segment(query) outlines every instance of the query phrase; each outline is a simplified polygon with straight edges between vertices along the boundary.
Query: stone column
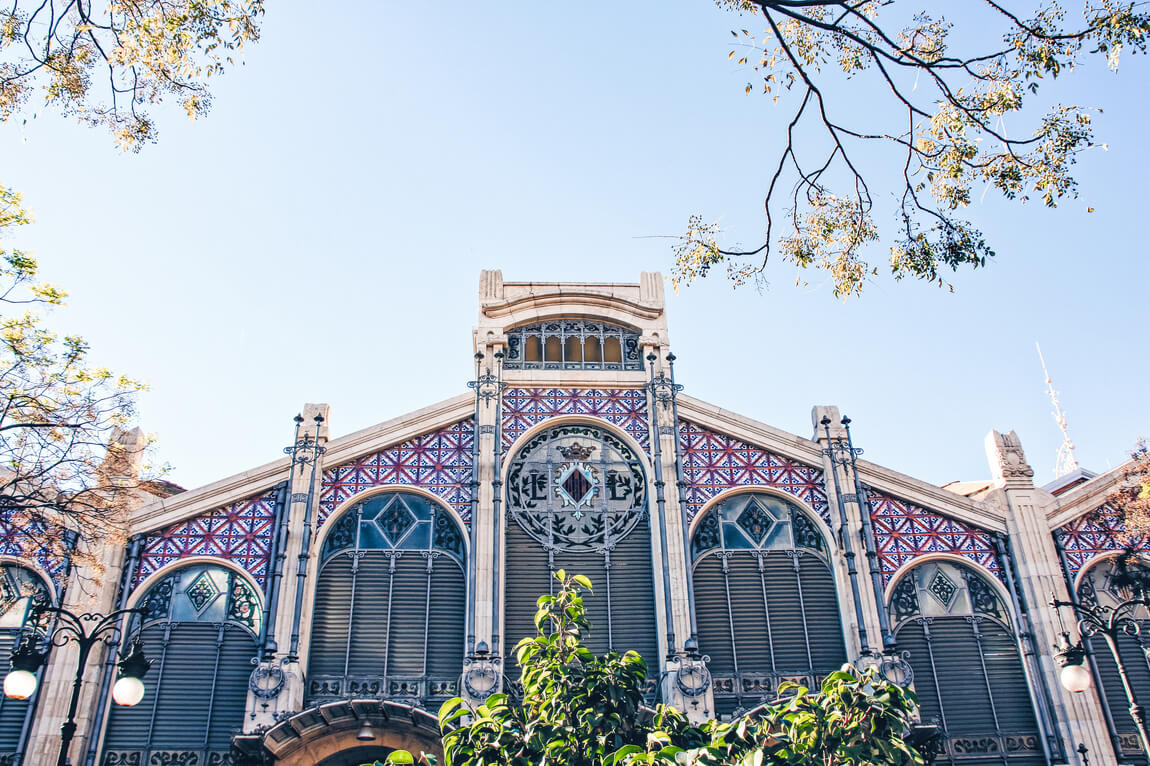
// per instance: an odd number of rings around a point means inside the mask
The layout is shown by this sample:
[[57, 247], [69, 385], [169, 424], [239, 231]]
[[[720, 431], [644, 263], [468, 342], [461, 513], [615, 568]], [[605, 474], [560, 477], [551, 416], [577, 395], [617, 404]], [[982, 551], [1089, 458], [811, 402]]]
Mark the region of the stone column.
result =
[[[833, 537], [831, 541], [832, 561], [848, 657], [854, 660], [864, 651], [883, 651], [878, 612], [884, 605], [877, 603], [869, 583], [862, 531], [862, 514], [870, 511], [861, 508], [854, 487], [853, 475], [832, 458], [830, 447], [835, 442], [846, 444], [846, 433], [838, 406], [814, 406], [811, 414], [814, 433], [812, 438], [823, 448], [823, 469]], [[825, 417], [831, 421], [825, 428], [822, 422]]]
[[1117, 764], [1094, 688], [1078, 694], [1066, 691], [1058, 681], [1058, 668], [1054, 660], [1054, 646], [1060, 638], [1056, 616], [1049, 604], [1052, 594], [1063, 601], [1070, 598], [1045, 512], [1056, 502], [1052, 495], [1034, 487], [1033, 475], [1015, 431], [1004, 434], [993, 430], [986, 438], [986, 450], [995, 488], [983, 501], [999, 505], [1005, 511], [1013, 572], [1023, 612], [1017, 629], [1022, 638], [1031, 685], [1040, 707], [1049, 705], [1054, 721], [1053, 735], [1059, 739], [1066, 756], [1073, 762], [1078, 758], [1073, 753], [1080, 742], [1088, 747], [1092, 765]]
[[[326, 404], [304, 404], [296, 443], [295, 461], [289, 483], [286, 509], [288, 529], [283, 575], [280, 586], [274, 637], [278, 650], [274, 660], [284, 672], [284, 686], [278, 697], [265, 704], [249, 692], [249, 714], [245, 721], [245, 730], [274, 723], [276, 712], [299, 711], [303, 707], [311, 616], [313, 606], [318, 563], [317, 524], [324, 466], [322, 449], [328, 440], [330, 407]], [[313, 440], [321, 447], [312, 471]], [[300, 571], [306, 575], [301, 583]], [[316, 416], [324, 418], [317, 424]]]
[[[494, 356], [505, 349], [505, 336], [487, 338], [480, 342], [476, 350], [480, 378], [474, 384], [477, 391], [476, 420], [477, 457], [476, 474], [478, 501], [473, 504], [472, 524], [474, 547], [468, 554], [473, 558], [468, 567], [474, 571], [470, 607], [473, 617], [468, 649], [476, 660], [466, 659], [465, 683], [461, 693], [475, 703], [483, 702], [467, 693], [467, 683], [472, 683], [478, 691], [484, 689], [484, 678], [490, 684], [494, 679], [488, 674], [502, 672], [501, 659], [508, 651], [502, 629], [503, 553], [502, 504], [497, 502], [502, 493], [501, 427], [498, 421], [501, 410], [500, 370], [501, 358]], [[486, 657], [477, 657], [473, 652], [484, 645], [489, 653]]]
[[[696, 679], [689, 680], [684, 672], [683, 684], [678, 683], [678, 676], [691, 662], [685, 644], [693, 635], [689, 570], [691, 563], [686, 541], [689, 533], [678, 482], [678, 431], [667, 357], [669, 349], [652, 338], [645, 338], [643, 352], [649, 375], [653, 373], [655, 384], [648, 392], [651, 450], [653, 469], [650, 482], [655, 490], [650, 494], [649, 515], [651, 522], [655, 581], [659, 596], [656, 603], [659, 616], [659, 646], [673, 654], [677, 661], [669, 663], [666, 656], [645, 659], [652, 674], [670, 669], [664, 676], [663, 700], [700, 720], [710, 715], [713, 708], [709, 687], [705, 692], [689, 694], [684, 691], [698, 685]], [[673, 628], [673, 644], [667, 647], [668, 635]], [[667, 600], [670, 604], [670, 621], [667, 616]]]

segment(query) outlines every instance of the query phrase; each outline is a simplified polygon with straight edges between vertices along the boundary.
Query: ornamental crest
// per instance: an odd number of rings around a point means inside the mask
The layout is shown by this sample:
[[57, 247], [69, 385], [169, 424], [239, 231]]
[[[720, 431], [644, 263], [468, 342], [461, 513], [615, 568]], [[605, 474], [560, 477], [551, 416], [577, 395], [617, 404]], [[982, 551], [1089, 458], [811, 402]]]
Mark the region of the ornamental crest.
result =
[[612, 433], [594, 426], [556, 426], [537, 435], [525, 443], [510, 462], [507, 484], [507, 508], [509, 517], [533, 538], [550, 550], [606, 552], [630, 532], [646, 514], [646, 481], [638, 456]]
[[573, 518], [580, 519], [583, 515], [581, 508], [590, 505], [598, 490], [598, 471], [586, 462], [597, 447], [581, 445], [576, 442], [570, 445], [558, 447], [559, 454], [570, 462], [561, 463], [555, 470], [555, 479], [556, 493], [564, 506], [574, 509]]

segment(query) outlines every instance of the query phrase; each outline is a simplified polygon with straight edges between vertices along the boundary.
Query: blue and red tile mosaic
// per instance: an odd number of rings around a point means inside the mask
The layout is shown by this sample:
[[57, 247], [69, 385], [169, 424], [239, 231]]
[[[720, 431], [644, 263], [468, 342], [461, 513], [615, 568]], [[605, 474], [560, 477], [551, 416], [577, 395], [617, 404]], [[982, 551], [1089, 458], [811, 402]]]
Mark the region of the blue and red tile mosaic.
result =
[[909, 502], [893, 498], [868, 487], [867, 493], [879, 560], [884, 583], [888, 583], [892, 575], [904, 564], [926, 554], [947, 553], [963, 557], [1003, 578], [1002, 568], [994, 547], [992, 534], [961, 522], [945, 517]]
[[251, 575], [260, 586], [264, 587], [268, 570], [276, 507], [276, 492], [270, 491], [254, 497], [215, 509], [198, 517], [173, 525], [145, 537], [139, 564], [133, 578], [133, 587], [145, 578], [169, 563], [193, 556], [211, 556], [232, 562]]
[[423, 435], [356, 460], [324, 471], [317, 522], [320, 526], [339, 505], [358, 494], [376, 487], [393, 485], [417, 487], [430, 491], [451, 505], [465, 521], [469, 521], [471, 512], [474, 419], [470, 418], [445, 428]]
[[686, 484], [684, 502], [689, 520], [693, 519], [709, 499], [728, 489], [755, 486], [771, 487], [788, 493], [803, 501], [829, 523], [829, 512], [822, 469], [800, 463], [738, 440], [681, 420], [679, 428], [684, 476]]
[[52, 536], [52, 532], [34, 528], [30, 530], [19, 526], [6, 519], [0, 519], [0, 554], [33, 562], [43, 573], [47, 574], [54, 584], [57, 597], [62, 594], [68, 564], [67, 557], [48, 542], [47, 536]]
[[502, 418], [503, 449], [505, 453], [521, 435], [534, 426], [552, 417], [564, 415], [584, 415], [602, 419], [623, 430], [637, 442], [644, 451], [649, 451], [649, 431], [646, 390], [641, 388], [625, 389], [509, 388], [503, 392]]
[[1091, 512], [1087, 513], [1057, 529], [1055, 533], [1062, 543], [1066, 558], [1067, 576], [1072, 583], [1080, 571], [1097, 556], [1129, 547], [1146, 550], [1148, 541], [1144, 538], [1131, 539], [1126, 533], [1123, 519], [1104, 504]]

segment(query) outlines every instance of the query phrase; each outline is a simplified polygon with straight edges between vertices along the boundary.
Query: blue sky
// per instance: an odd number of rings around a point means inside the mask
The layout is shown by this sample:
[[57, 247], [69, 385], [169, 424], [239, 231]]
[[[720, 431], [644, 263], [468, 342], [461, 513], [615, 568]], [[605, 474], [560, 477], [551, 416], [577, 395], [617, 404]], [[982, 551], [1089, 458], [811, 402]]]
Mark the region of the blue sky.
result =
[[[36, 251], [46, 276], [72, 292], [52, 323], [90, 339], [96, 361], [151, 382], [141, 402], [142, 426], [158, 436], [158, 457], [174, 466], [171, 479], [190, 488], [274, 459], [291, 438], [292, 417], [306, 401], [330, 402], [335, 434], [350, 432], [467, 390], [480, 268], [501, 268], [507, 281], [637, 281], [640, 270], [670, 270], [672, 236], [695, 211], [721, 222], [733, 241], [752, 242], [762, 235], [761, 199], [786, 112], [761, 96], [743, 95], [747, 74], [727, 60], [731, 28], [747, 24], [707, 3], [459, 3], [421, 3], [271, 3], [261, 43], [247, 51], [245, 64], [218, 80], [212, 114], [192, 125], [174, 110], [160, 110], [161, 141], [132, 156], [119, 152], [108, 135], [47, 114], [1, 127], [3, 182], [22, 191], [37, 220], [12, 242]], [[990, 194], [971, 211], [1000, 255], [984, 272], [957, 275], [957, 293], [879, 279], [861, 299], [838, 302], [824, 282], [796, 288], [794, 268], [774, 263], [763, 293], [711, 279], [668, 297], [670, 330], [681, 379], [689, 394], [808, 437], [812, 404], [837, 404], [854, 419], [856, 440], [868, 458], [935, 483], [987, 476], [983, 440], [989, 429], [1017, 429], [1040, 483], [1051, 479], [1059, 437], [1033, 344], [1041, 341], [1084, 466], [1101, 471], [1121, 462], [1137, 437], [1150, 434], [1145, 296], [1150, 274], [1145, 255], [1145, 62], [1134, 56], [1118, 74], [1090, 66], [1059, 94], [1104, 106], [1096, 127], [1109, 149], [1089, 151], [1080, 161], [1081, 197], [1055, 210], [1001, 203]], [[843, 90], [843, 109], [867, 108], [857, 91]]]

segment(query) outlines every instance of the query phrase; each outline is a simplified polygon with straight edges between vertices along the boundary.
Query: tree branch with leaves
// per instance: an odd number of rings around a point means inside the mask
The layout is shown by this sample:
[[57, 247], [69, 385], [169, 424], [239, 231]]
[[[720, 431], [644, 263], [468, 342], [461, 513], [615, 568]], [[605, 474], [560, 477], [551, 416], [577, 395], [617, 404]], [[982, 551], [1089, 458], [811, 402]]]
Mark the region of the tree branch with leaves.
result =
[[[67, 295], [57, 287], [39, 281], [36, 259], [20, 249], [0, 249], [0, 509], [0, 518], [29, 554], [36, 551], [98, 564], [84, 557], [92, 544], [121, 534], [123, 509], [141, 484], [139, 467], [147, 440], [128, 430], [135, 415], [135, 396], [143, 387], [141, 383], [88, 363], [88, 345], [80, 336], [60, 336], [48, 329], [35, 309], [60, 305]], [[0, 235], [31, 221], [17, 194], [0, 186]], [[77, 551], [66, 550], [65, 529], [76, 533], [81, 544]]]
[[[1073, 168], [1080, 153], [1094, 145], [1091, 108], [1053, 103], [1040, 113], [1030, 103], [1045, 82], [1074, 71], [1090, 55], [1101, 56], [1115, 70], [1123, 52], [1145, 52], [1150, 20], [1141, 3], [1119, 0], [1086, 0], [1080, 17], [1070, 20], [1060, 2], [1048, 2], [1027, 14], [1006, 0], [974, 0], [963, 4], [965, 36], [943, 14], [907, 10], [918, 5], [902, 0], [716, 0], [718, 5], [752, 17], [766, 26], [762, 37], [746, 29], [731, 32], [741, 45], [729, 55], [754, 71], [760, 83], [747, 82], [746, 93], [759, 89], [789, 110], [784, 137], [765, 190], [765, 236], [756, 247], [737, 249], [719, 245], [720, 227], [696, 214], [674, 248], [673, 286], [686, 285], [723, 265], [735, 286], [762, 279], [773, 254], [801, 268], [827, 272], [837, 297], [857, 295], [880, 268], [870, 261], [869, 248], [882, 237], [877, 216], [887, 212], [894, 220], [887, 268], [896, 280], [911, 277], [950, 288], [946, 273], [985, 266], [994, 253], [980, 229], [964, 217], [978, 187], [994, 189], [1006, 199], [1025, 202], [1034, 196], [1050, 207], [1078, 193]], [[841, 94], [845, 84], [866, 96], [867, 109], [848, 108]], [[895, 190], [888, 210], [875, 190]], [[973, 29], [993, 32], [970, 36]]]
[[224, 72], [248, 43], [258, 40], [264, 0], [65, 0], [58, 2], [11, 0], [10, 6], [0, 11], [0, 119], [7, 120], [23, 111], [33, 94], [42, 95], [45, 104], [89, 124], [110, 127], [121, 147], [134, 150], [156, 138], [157, 128], [145, 107], [173, 97], [192, 119], [205, 114], [212, 103], [208, 80]]

